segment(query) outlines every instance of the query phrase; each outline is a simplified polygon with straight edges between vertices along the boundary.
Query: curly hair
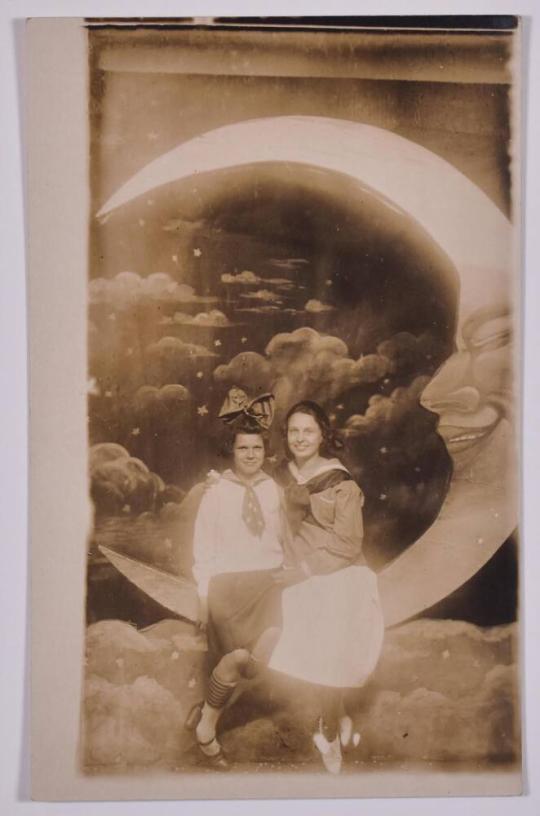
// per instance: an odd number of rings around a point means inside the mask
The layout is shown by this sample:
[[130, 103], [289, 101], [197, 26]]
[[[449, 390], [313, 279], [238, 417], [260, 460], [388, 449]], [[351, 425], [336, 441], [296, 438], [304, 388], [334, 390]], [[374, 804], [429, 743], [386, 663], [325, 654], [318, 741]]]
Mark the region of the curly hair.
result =
[[297, 403], [291, 407], [287, 413], [282, 430], [285, 450], [287, 458], [292, 458], [287, 439], [289, 421], [292, 416], [297, 413], [305, 414], [313, 417], [317, 424], [321, 432], [323, 439], [320, 450], [321, 456], [338, 456], [344, 449], [344, 443], [339, 433], [332, 428], [329, 418], [324, 410], [318, 403], [309, 400], [305, 400]]
[[254, 435], [260, 436], [263, 441], [265, 451], [265, 455], [268, 455], [268, 434], [258, 424], [246, 418], [242, 418], [223, 427], [223, 431], [220, 435], [218, 441], [218, 455], [227, 459], [232, 458], [236, 439], [239, 434]]

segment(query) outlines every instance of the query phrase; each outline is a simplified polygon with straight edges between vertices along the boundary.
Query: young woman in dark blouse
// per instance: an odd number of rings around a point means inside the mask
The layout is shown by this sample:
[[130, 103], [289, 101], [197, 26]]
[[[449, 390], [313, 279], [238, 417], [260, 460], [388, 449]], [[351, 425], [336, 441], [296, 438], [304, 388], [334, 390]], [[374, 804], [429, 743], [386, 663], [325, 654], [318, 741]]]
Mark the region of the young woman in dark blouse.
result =
[[362, 552], [363, 536], [362, 506], [363, 494], [346, 468], [335, 455], [343, 445], [331, 429], [329, 420], [322, 408], [314, 402], [304, 401], [293, 406], [287, 414], [285, 426], [286, 446], [291, 459], [276, 477], [282, 488], [288, 528], [284, 536], [285, 565], [278, 575], [284, 587], [282, 598], [283, 626], [269, 661], [270, 668], [320, 686], [321, 712], [318, 731], [313, 738], [328, 771], [338, 773], [341, 766], [341, 746], [351, 739], [352, 724], [343, 707], [343, 690], [362, 686], [375, 668], [382, 647], [384, 624], [378, 595], [376, 576], [367, 565]]

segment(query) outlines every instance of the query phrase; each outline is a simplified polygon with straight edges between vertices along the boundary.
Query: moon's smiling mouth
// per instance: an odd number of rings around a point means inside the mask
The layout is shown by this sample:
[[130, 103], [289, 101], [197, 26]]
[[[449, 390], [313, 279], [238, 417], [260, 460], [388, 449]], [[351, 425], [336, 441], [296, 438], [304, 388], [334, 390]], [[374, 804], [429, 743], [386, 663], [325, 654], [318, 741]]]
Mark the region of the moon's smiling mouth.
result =
[[438, 429], [439, 434], [444, 438], [449, 452], [464, 450], [476, 444], [490, 434], [497, 423], [485, 427], [459, 427], [447, 425], [440, 425]]
[[484, 404], [479, 410], [472, 412], [463, 412], [453, 411], [441, 412], [437, 430], [446, 443], [449, 453], [460, 452], [472, 447], [490, 435], [498, 424], [501, 415], [493, 404]]

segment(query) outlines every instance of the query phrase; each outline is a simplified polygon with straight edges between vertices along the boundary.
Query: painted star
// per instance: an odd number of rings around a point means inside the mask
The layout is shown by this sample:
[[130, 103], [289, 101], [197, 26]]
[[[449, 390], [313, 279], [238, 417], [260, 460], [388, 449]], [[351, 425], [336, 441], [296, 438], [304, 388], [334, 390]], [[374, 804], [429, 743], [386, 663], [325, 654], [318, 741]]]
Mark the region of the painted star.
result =
[[328, 279], [325, 281], [325, 285], [329, 287], [330, 286], [332, 286], [332, 280]]
[[381, 454], [386, 454], [388, 450], [385, 446], [384, 446], [379, 449]]
[[337, 410], [342, 410], [344, 409], [344, 405], [343, 404], [339, 404], [336, 406]]
[[214, 342], [214, 346], [218, 347], [222, 345], [221, 340], [217, 339]]
[[243, 344], [247, 342], [247, 337], [242, 337], [241, 339], [241, 343]]
[[111, 313], [108, 315], [108, 319], [112, 321], [116, 321], [116, 315], [115, 313]]
[[139, 436], [140, 434], [140, 428], [138, 427], [136, 427], [132, 429], [131, 434], [134, 436]]
[[194, 248], [193, 251], [193, 255], [198, 258], [201, 257], [202, 253], [202, 250], [199, 248]]
[[131, 356], [133, 353], [133, 349], [132, 347], [128, 347], [126, 351], [126, 356]]
[[112, 391], [109, 390], [105, 392], [105, 397], [108, 398], [112, 398], [113, 394]]
[[178, 256], [177, 254], [173, 254], [172, 257], [173, 262], [176, 263], [178, 262]]
[[381, 493], [379, 497], [379, 498], [381, 501], [385, 501], [387, 498], [387, 494], [383, 493]]
[[206, 405], [202, 405], [197, 408], [197, 412], [199, 416], [204, 416], [208, 414], [208, 409]]
[[140, 226], [142, 227], [145, 226], [145, 220], [141, 218], [141, 219], [138, 220], [139, 227]]
[[202, 379], [204, 375], [202, 371], [198, 371], [196, 374], [196, 377], [200, 379]]
[[155, 141], [159, 138], [159, 134], [157, 132], [153, 131], [152, 131], [147, 134], [148, 141]]

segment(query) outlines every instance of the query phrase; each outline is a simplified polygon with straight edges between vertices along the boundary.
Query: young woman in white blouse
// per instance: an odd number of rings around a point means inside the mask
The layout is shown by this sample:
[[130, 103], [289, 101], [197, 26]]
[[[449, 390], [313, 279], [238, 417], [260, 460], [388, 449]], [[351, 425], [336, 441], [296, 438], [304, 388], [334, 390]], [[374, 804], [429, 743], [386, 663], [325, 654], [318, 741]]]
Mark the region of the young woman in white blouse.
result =
[[200, 624], [207, 630], [210, 660], [213, 665], [205, 701], [192, 709], [186, 724], [195, 730], [198, 746], [208, 762], [218, 768], [226, 768], [228, 764], [216, 736], [216, 729], [220, 714], [242, 676], [246, 673], [252, 654], [264, 632], [281, 624], [281, 587], [275, 582], [275, 572], [283, 562], [282, 537], [282, 511], [279, 490], [274, 480], [261, 469], [265, 458], [264, 422], [257, 416], [246, 414], [238, 417], [233, 430], [224, 429], [232, 462], [216, 481], [208, 486], [200, 503], [194, 530], [194, 575], [198, 588], [200, 607]]

